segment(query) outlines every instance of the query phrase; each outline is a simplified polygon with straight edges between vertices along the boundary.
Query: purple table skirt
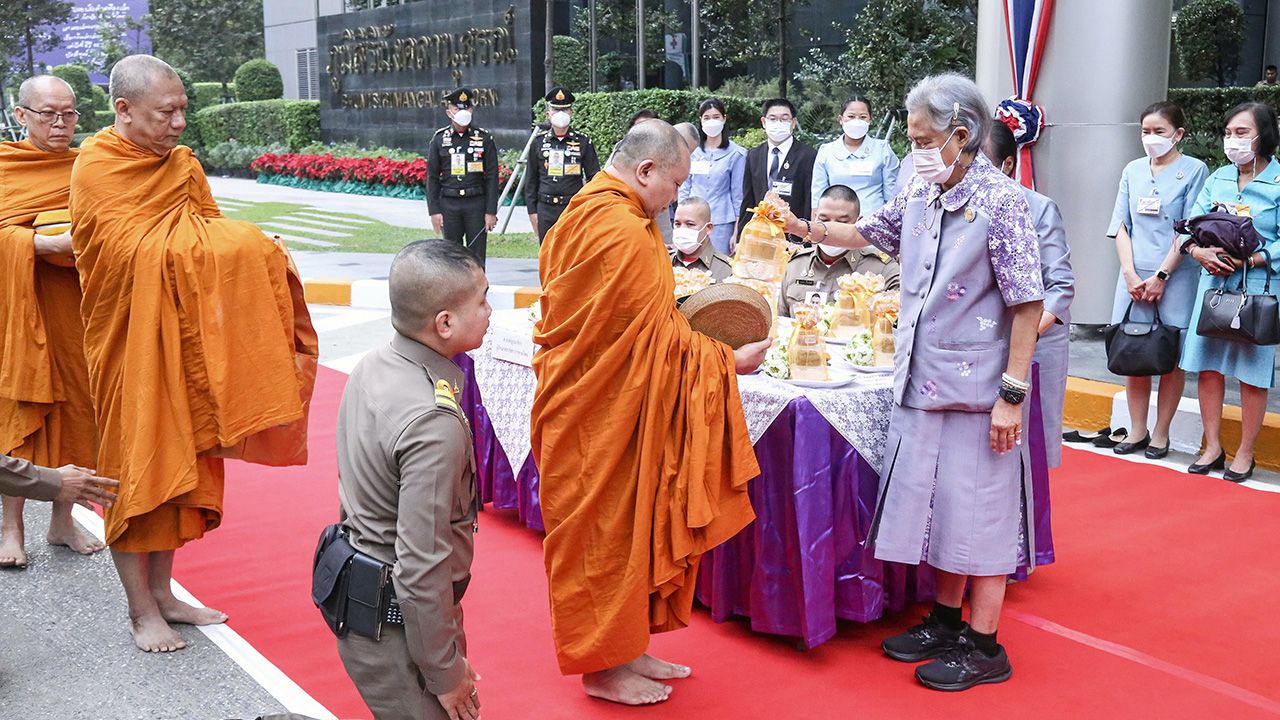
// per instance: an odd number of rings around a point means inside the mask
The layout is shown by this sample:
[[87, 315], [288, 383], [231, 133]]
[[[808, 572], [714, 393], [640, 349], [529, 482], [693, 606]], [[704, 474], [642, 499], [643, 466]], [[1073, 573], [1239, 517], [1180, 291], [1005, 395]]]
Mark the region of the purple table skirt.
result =
[[[702, 558], [697, 595], [718, 623], [735, 616], [746, 617], [754, 631], [796, 637], [810, 649], [835, 636], [838, 619], [867, 623], [915, 602], [933, 599], [934, 575], [927, 565], [911, 566], [877, 561], [865, 546], [879, 485], [878, 474], [806, 399], [801, 397], [790, 402], [755, 445], [761, 475], [748, 488], [758, 520]], [[501, 509], [518, 509], [521, 521], [532, 530], [544, 531], [538, 497], [538, 474], [531, 455], [516, 474], [496, 438], [473, 378], [470, 357], [455, 358], [469, 378], [461, 400], [474, 432], [478, 483], [482, 500]], [[1050, 522], [1048, 476], [1038, 396], [1033, 396], [1028, 433], [1033, 464], [1037, 565], [1054, 562]]]

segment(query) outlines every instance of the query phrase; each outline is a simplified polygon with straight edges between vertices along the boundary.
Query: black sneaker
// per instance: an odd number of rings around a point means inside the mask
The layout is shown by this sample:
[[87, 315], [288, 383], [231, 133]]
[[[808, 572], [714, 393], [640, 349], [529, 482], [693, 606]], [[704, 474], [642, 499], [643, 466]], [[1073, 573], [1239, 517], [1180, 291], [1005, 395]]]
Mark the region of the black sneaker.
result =
[[1012, 669], [1003, 646], [997, 645], [997, 654], [992, 658], [976, 647], [968, 637], [962, 635], [955, 644], [938, 658], [916, 669], [915, 674], [919, 682], [932, 689], [946, 691], [963, 691], [979, 684], [1004, 682], [1011, 678]]
[[891, 658], [904, 662], [918, 662], [942, 655], [958, 641], [964, 629], [968, 627], [967, 623], [962, 623], [960, 628], [953, 630], [947, 627], [931, 613], [923, 617], [923, 622], [898, 635], [887, 638], [881, 644], [884, 653]]

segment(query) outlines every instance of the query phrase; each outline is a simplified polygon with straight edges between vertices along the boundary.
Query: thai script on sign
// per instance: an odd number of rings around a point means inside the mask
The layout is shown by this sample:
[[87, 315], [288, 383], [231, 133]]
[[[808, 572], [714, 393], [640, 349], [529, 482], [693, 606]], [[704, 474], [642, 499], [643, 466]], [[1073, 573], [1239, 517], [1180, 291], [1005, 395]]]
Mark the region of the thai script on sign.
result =
[[[447, 95], [453, 91], [449, 89], [441, 90], [376, 91], [340, 93], [338, 101], [342, 109], [353, 109], [435, 108], [443, 104]], [[493, 88], [474, 88], [474, 104], [478, 106], [497, 106], [499, 98], [498, 91]]]
[[397, 38], [394, 24], [369, 26], [344, 30], [340, 42], [330, 46], [326, 71], [333, 89], [340, 92], [347, 75], [366, 75], [421, 70], [452, 68], [479, 65], [487, 66], [514, 62], [518, 54], [515, 44], [515, 8], [513, 4], [503, 16], [503, 25], [490, 28], [473, 28], [460, 32], [426, 34]]

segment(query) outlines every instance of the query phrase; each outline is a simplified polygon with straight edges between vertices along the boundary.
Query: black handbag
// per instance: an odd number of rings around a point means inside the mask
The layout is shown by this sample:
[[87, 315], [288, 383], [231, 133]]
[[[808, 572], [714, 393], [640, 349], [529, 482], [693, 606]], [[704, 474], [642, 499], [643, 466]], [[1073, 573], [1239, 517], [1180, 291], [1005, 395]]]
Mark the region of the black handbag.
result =
[[1266, 250], [1262, 250], [1266, 279], [1263, 294], [1250, 294], [1247, 288], [1248, 263], [1244, 266], [1239, 286], [1234, 290], [1229, 290], [1225, 279], [1220, 287], [1204, 291], [1196, 333], [1202, 336], [1245, 342], [1263, 346], [1280, 344], [1280, 304], [1275, 296], [1270, 294], [1271, 276], [1271, 256]]
[[1108, 370], [1114, 374], [1124, 376], [1151, 376], [1168, 374], [1176, 368], [1180, 356], [1181, 342], [1181, 328], [1163, 324], [1160, 319], [1158, 303], [1154, 304], [1154, 316], [1151, 322], [1131, 322], [1130, 317], [1133, 305], [1131, 301], [1121, 322], [1104, 327], [1104, 335]]

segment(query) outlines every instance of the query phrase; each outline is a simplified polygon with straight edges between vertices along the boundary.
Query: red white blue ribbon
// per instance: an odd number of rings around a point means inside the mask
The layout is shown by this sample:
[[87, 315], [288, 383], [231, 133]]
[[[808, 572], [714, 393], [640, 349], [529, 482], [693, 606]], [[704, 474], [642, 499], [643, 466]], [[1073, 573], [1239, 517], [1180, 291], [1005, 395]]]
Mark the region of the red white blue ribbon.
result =
[[1005, 19], [1010, 51], [1010, 65], [1013, 77], [1015, 92], [1014, 97], [1001, 102], [995, 118], [1009, 126], [1019, 143], [1017, 178], [1025, 187], [1034, 188], [1034, 171], [1031, 154], [1031, 146], [1038, 138], [1044, 123], [1044, 110], [1031, 101], [1048, 36], [1053, 0], [1005, 0]]

